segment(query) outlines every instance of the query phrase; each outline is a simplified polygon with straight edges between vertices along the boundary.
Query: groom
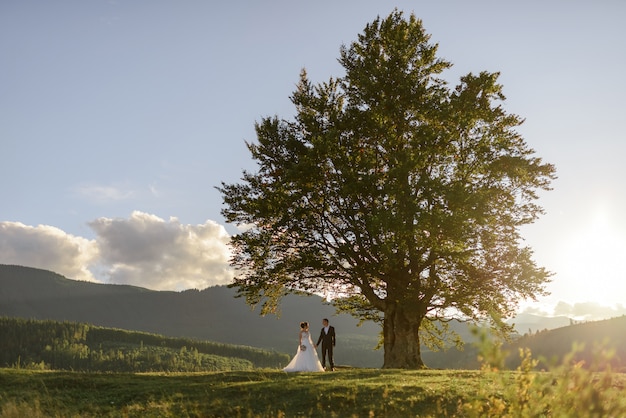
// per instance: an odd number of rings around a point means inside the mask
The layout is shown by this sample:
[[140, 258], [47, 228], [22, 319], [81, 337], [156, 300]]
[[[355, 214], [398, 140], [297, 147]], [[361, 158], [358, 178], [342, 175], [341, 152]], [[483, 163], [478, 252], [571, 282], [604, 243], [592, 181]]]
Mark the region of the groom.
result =
[[329, 325], [329, 320], [325, 318], [323, 320], [323, 327], [316, 345], [316, 349], [320, 342], [322, 343], [322, 365], [325, 369], [326, 359], [327, 354], [331, 370], [335, 371], [333, 355], [333, 349], [335, 345], [335, 331], [334, 327]]

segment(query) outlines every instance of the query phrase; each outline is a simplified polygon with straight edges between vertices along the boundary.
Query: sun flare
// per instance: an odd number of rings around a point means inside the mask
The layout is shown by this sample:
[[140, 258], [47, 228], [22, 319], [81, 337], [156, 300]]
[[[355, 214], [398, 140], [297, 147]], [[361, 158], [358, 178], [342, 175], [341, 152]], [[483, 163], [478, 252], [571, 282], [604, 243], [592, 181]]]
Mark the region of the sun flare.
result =
[[562, 247], [563, 251], [561, 255], [557, 271], [563, 292], [580, 302], [593, 302], [604, 305], [611, 305], [625, 302], [626, 278], [624, 263], [626, 256], [626, 237], [604, 212], [598, 212], [585, 227], [575, 230]]

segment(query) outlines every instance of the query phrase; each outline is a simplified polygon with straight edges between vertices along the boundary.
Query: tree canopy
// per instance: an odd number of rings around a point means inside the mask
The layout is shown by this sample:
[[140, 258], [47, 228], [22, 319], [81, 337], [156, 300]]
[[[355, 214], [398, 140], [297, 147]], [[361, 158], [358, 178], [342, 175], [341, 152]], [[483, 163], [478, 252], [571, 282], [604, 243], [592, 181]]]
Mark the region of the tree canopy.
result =
[[435, 321], [457, 318], [474, 321], [510, 316], [520, 300], [544, 294], [550, 273], [533, 262], [531, 249], [523, 245], [519, 227], [534, 222], [543, 210], [537, 203], [540, 190], [549, 190], [556, 169], [539, 158], [515, 129], [524, 121], [503, 109], [504, 97], [497, 73], [466, 74], [451, 88], [441, 75], [453, 65], [437, 56], [437, 44], [432, 44], [419, 19], [396, 10], [384, 19], [377, 17], [351, 45], [341, 47], [339, 60], [346, 75], [313, 85], [304, 69], [291, 99], [297, 114], [292, 120], [268, 117], [256, 123], [257, 141], [247, 144], [259, 171], [244, 172], [240, 183], [220, 185], [225, 205], [222, 212], [228, 221], [250, 227], [232, 238], [234, 253], [231, 263], [239, 270], [233, 284], [250, 305], [262, 304], [262, 313], [274, 312], [285, 294], [296, 291], [323, 293], [333, 298], [337, 307], [364, 319], [380, 321], [383, 327], [384, 368], [424, 368], [419, 347]]

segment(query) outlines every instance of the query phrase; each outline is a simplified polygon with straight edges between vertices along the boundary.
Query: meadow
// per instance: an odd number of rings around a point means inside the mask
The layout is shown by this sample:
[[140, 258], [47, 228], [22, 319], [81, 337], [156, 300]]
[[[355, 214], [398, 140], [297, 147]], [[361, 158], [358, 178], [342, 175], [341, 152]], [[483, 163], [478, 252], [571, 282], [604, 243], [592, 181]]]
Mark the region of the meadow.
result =
[[[280, 368], [290, 357], [286, 355], [243, 346], [236, 346], [100, 327], [78, 323], [0, 318], [0, 390], [0, 418], [81, 417], [542, 417], [626, 417], [626, 375], [620, 358], [623, 352], [606, 342], [589, 345], [574, 344], [569, 354], [533, 358], [530, 347], [518, 346], [517, 356], [508, 355], [513, 347], [492, 339], [486, 330], [474, 329], [480, 370], [452, 369], [396, 370], [343, 366], [335, 372], [317, 373], [285, 373]], [[516, 366], [511, 367], [510, 357], [517, 357]]]
[[480, 379], [476, 372], [385, 371], [370, 369], [348, 369], [335, 372], [289, 374], [275, 370], [260, 370], [256, 371], [166, 374], [151, 374], [48, 372], [3, 369], [0, 373], [0, 404], [3, 417], [32, 416], [70, 416], [93, 417], [99, 416], [142, 417], [222, 417], [363, 416], [423, 416], [456, 407], [459, 400], [476, 393]]
[[276, 369], [196, 373], [86, 373], [82, 372], [29, 370], [10, 368], [0, 369], [0, 417], [302, 417], [599, 417], [626, 417], [626, 377], [619, 373], [593, 371], [567, 364], [549, 372], [532, 371], [534, 361], [527, 352], [521, 367], [514, 371], [501, 371], [486, 363], [482, 370], [469, 371], [453, 370], [396, 370], [341, 368], [334, 372], [288, 374]]

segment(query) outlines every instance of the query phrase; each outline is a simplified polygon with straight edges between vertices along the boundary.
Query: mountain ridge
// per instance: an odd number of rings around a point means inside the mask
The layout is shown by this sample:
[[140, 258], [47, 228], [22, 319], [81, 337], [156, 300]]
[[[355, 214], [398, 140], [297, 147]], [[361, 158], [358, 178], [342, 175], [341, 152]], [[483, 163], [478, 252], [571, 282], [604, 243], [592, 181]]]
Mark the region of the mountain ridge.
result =
[[[372, 322], [363, 323], [347, 314], [337, 314], [332, 306], [316, 295], [287, 295], [280, 304], [281, 316], [260, 316], [258, 311], [245, 304], [245, 299], [236, 297], [236, 290], [223, 286], [214, 286], [203, 290], [167, 291], [156, 291], [133, 286], [96, 283], [72, 280], [51, 271], [21, 266], [0, 265], [0, 316], [82, 322], [99, 326], [154, 333], [172, 337], [193, 338], [221, 343], [251, 346], [293, 355], [296, 349], [300, 321], [309, 321], [314, 339], [324, 317], [329, 318], [337, 331], [336, 364], [360, 367], [381, 367], [383, 363], [383, 351], [374, 349], [379, 341], [380, 326]], [[505, 346], [515, 352], [523, 343], [539, 355], [556, 353], [561, 357], [570, 349], [574, 341], [587, 341], [588, 346], [592, 345], [588, 336], [614, 335], [625, 326], [619, 318], [581, 328], [567, 317], [549, 318], [526, 314], [511, 320], [522, 337]], [[453, 348], [437, 353], [422, 349], [423, 360], [431, 368], [478, 368], [477, 353], [468, 323], [453, 323], [453, 327], [466, 343], [464, 351]], [[619, 347], [618, 354], [626, 360], [626, 339], [615, 339]]]
[[280, 316], [260, 316], [258, 311], [248, 306], [243, 298], [236, 298], [236, 291], [225, 286], [210, 287], [204, 290], [168, 291], [156, 291], [125, 285], [111, 285], [71, 280], [51, 271], [20, 266], [0, 265], [0, 316], [85, 322], [100, 326], [155, 333], [173, 337], [187, 337], [231, 344], [247, 345], [292, 354], [296, 349], [300, 322], [307, 321], [315, 332], [322, 327], [321, 320], [327, 316], [338, 331], [337, 360], [349, 365], [375, 367], [382, 365], [382, 350], [375, 350], [380, 326], [370, 322], [359, 325], [359, 321], [347, 314], [336, 314], [334, 308], [318, 296], [287, 295], [282, 301]]

